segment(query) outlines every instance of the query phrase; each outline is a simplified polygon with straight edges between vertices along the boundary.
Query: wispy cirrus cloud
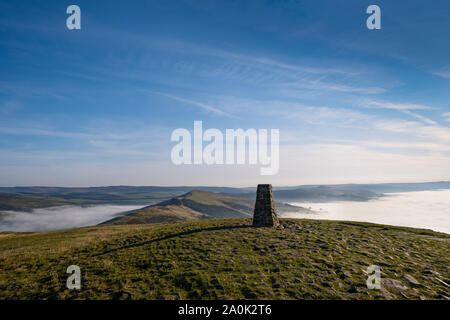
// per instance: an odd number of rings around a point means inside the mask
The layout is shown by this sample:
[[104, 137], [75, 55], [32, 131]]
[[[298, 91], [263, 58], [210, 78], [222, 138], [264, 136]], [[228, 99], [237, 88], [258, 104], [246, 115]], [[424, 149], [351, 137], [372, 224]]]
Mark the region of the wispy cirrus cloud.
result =
[[407, 103], [403, 104], [387, 102], [382, 102], [370, 100], [364, 100], [361, 102], [366, 103], [367, 107], [372, 108], [390, 109], [395, 110], [403, 111], [404, 110], [427, 110], [436, 109], [432, 107], [424, 105], [415, 104], [411, 104]]
[[450, 67], [448, 67], [444, 69], [439, 71], [432, 72], [433, 74], [443, 78], [450, 79]]
[[22, 107], [22, 104], [16, 101], [5, 101], [0, 103], [0, 114], [8, 114]]
[[227, 108], [231, 110], [235, 113], [240, 112], [243, 116], [253, 115], [254, 118], [275, 120], [280, 119], [288, 121], [301, 121], [313, 125], [320, 125], [344, 127], [351, 126], [366, 126], [370, 120], [371, 116], [357, 110], [349, 108], [340, 108], [324, 105], [319, 105], [307, 104], [296, 102], [280, 100], [259, 99], [253, 98], [242, 98], [233, 96], [219, 95], [207, 95], [207, 99], [214, 101], [216, 105], [223, 109]]
[[224, 116], [230, 118], [236, 118], [236, 117], [224, 111], [212, 106], [203, 103], [188, 99], [173, 95], [154, 91], [147, 90], [148, 93], [156, 94], [181, 102], [198, 107], [202, 109], [213, 113], [217, 115]]
[[448, 112], [441, 115], [443, 116], [445, 120], [450, 122], [450, 112]]
[[[38, 123], [0, 123], [0, 136], [8, 136], [8, 140], [13, 138], [15, 142], [13, 150], [7, 147], [0, 148], [0, 163], [36, 163], [41, 160], [73, 162], [89, 159], [107, 159], [111, 161], [127, 159], [131, 161], [137, 159], [160, 159], [166, 156], [165, 148], [167, 147], [165, 142], [170, 133], [170, 128], [156, 126], [149, 128], [137, 123], [123, 125], [123, 121], [112, 122], [108, 125], [102, 124], [98, 120], [91, 124], [85, 124], [75, 130], [68, 130]], [[55, 145], [49, 144], [43, 146], [34, 142], [43, 140], [56, 143]]]
[[370, 147], [377, 147], [391, 149], [398, 151], [402, 151], [404, 149], [418, 150], [436, 152], [450, 152], [450, 144], [445, 145], [445, 144], [436, 143], [432, 142], [416, 142], [394, 141], [369, 141], [361, 145], [366, 145]]
[[373, 127], [378, 130], [388, 131], [389, 132], [403, 134], [410, 136], [412, 138], [426, 139], [430, 139], [433, 141], [439, 141], [440, 143], [449, 144], [450, 142], [450, 128], [438, 125], [431, 125], [425, 124], [415, 121], [411, 121], [395, 119], [382, 119], [373, 123]]
[[274, 104], [273, 110], [267, 111], [267, 115], [277, 115], [290, 120], [302, 121], [314, 125], [320, 125], [344, 127], [357, 127], [365, 125], [369, 121], [370, 116], [360, 112], [349, 109], [341, 108], [335, 108], [323, 106], [310, 106], [298, 104], [287, 104], [279, 102], [278, 104]]
[[[307, 63], [303, 61], [287, 60], [266, 54], [254, 55], [233, 48], [228, 50], [188, 41], [177, 38], [136, 33], [128, 33], [122, 30], [111, 30], [99, 29], [95, 31], [105, 40], [115, 42], [118, 36], [124, 39], [122, 45], [128, 42], [139, 43], [139, 51], [133, 54], [139, 58], [134, 60], [117, 55], [113, 55], [108, 59], [120, 68], [125, 68], [129, 65], [133, 66], [140, 65], [139, 71], [127, 72], [111, 71], [111, 68], [101, 68], [105, 73], [109, 73], [126, 78], [137, 77], [148, 79], [150, 71], [163, 65], [166, 70], [185, 76], [196, 76], [200, 75], [210, 78], [214, 81], [226, 79], [230, 79], [249, 84], [260, 84], [270, 87], [291, 87], [319, 91], [331, 91], [344, 93], [365, 94], [380, 94], [389, 90], [381, 87], [359, 85], [359, 81], [352, 82], [348, 79], [355, 78], [361, 79], [368, 71], [366, 66], [351, 67], [347, 61], [335, 62], [311, 59]], [[152, 53], [141, 56], [142, 51]], [[129, 52], [131, 45], [125, 49]], [[159, 75], [159, 82], [163, 81]]]
[[430, 106], [417, 104], [405, 103], [400, 103], [382, 102], [370, 100], [362, 100], [362, 105], [368, 108], [396, 110], [419, 120], [425, 123], [436, 126], [437, 122], [422, 115], [416, 112], [410, 111], [412, 110], [416, 111], [417, 110], [434, 110], [435, 108]]

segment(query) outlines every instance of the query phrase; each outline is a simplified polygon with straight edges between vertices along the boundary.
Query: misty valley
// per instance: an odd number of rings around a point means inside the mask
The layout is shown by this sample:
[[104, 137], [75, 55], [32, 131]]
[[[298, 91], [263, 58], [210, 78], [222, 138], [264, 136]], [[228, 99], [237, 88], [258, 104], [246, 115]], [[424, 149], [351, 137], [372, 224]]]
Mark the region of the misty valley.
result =
[[[125, 187], [84, 188], [20, 188], [0, 190], [0, 231], [29, 232], [59, 230], [98, 225], [111, 221], [116, 224], [127, 220], [131, 223], [168, 222], [193, 220], [204, 218], [218, 218], [251, 217], [253, 211], [254, 191], [250, 188], [230, 188], [208, 187], [192, 192], [196, 187]], [[276, 199], [280, 199], [276, 205], [280, 218], [324, 219], [361, 221], [429, 229], [450, 233], [450, 189], [445, 189], [449, 184], [436, 183], [430, 184], [309, 186], [275, 188], [274, 192]], [[184, 209], [189, 209], [191, 214], [181, 213]], [[170, 208], [171, 212], [163, 212], [162, 208]], [[147, 212], [148, 218], [139, 218]], [[211, 200], [217, 203], [210, 204]]]

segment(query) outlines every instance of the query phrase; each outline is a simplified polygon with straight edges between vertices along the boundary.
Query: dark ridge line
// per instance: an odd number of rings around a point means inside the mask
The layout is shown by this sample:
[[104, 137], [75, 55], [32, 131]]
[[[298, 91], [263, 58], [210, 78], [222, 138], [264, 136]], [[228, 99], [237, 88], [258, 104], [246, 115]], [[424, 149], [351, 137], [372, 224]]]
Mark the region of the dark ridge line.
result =
[[128, 245], [113, 249], [100, 253], [92, 255], [92, 257], [95, 257], [107, 254], [121, 250], [126, 249], [147, 245], [155, 242], [162, 241], [181, 236], [188, 235], [205, 231], [209, 231], [224, 230], [230, 229], [251, 228], [257, 228], [250, 224], [248, 225], [226, 226], [221, 226], [205, 228], [186, 231], [177, 233], [154, 239], [139, 243]]

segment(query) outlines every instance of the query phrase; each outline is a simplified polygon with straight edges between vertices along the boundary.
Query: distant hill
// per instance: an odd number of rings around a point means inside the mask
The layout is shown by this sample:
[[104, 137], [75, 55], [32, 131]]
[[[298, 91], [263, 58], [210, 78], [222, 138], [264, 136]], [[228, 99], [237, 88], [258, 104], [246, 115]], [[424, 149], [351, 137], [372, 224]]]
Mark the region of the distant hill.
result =
[[112, 204], [121, 205], [148, 205], [157, 203], [186, 193], [194, 189], [212, 192], [235, 194], [247, 192], [247, 190], [237, 188], [219, 187], [191, 187], [187, 186], [173, 187], [168, 187], [146, 186], [141, 187], [127, 186], [110, 186], [108, 187], [68, 188], [62, 187], [0, 187], [0, 210], [21, 210], [30, 211], [30, 209], [69, 204], [78, 205]]
[[[321, 202], [344, 201], [366, 201], [384, 196], [383, 193], [373, 191], [361, 188], [357, 186], [306, 186], [293, 189], [281, 189], [283, 190], [274, 189], [274, 198], [280, 201], [290, 201]], [[248, 192], [237, 195], [237, 196], [250, 199], [255, 196], [254, 192]], [[230, 196], [236, 196], [231, 194], [230, 194]]]
[[[73, 188], [69, 187], [37, 187], [0, 187], [0, 210], [24, 210], [29, 211], [35, 208], [63, 205], [67, 204], [80, 205], [108, 204], [125, 205], [152, 205], [171, 198], [180, 196], [194, 189], [197, 190], [218, 193], [228, 196], [250, 199], [254, 199], [256, 191], [255, 187], [243, 188], [215, 187], [200, 186], [196, 187], [188, 186], [170, 187], [148, 186], [118, 186]], [[356, 184], [328, 185], [307, 185], [290, 187], [274, 186], [274, 194], [276, 200], [283, 201], [327, 202], [334, 201], [366, 201], [382, 197], [385, 193], [419, 191], [445, 189], [450, 189], [450, 182], [442, 182], [418, 183]]]
[[68, 201], [64, 199], [58, 198], [46, 197], [33, 195], [29, 195], [9, 193], [0, 193], [0, 209], [5, 211], [9, 210], [20, 211], [27, 211], [35, 208], [39, 208], [55, 206], [59, 206], [71, 204], [78, 204], [74, 201]]
[[[249, 199], [227, 196], [220, 194], [198, 190], [194, 190], [185, 194], [160, 203], [143, 208], [131, 211], [127, 214], [108, 221], [101, 224], [112, 224], [116, 225], [131, 224], [165, 223], [172, 222], [193, 220], [217, 218], [248, 218], [253, 215], [254, 201]], [[306, 209], [276, 202], [276, 208], [279, 213], [288, 212], [311, 212]]]
[[446, 181], [440, 182], [415, 183], [391, 183], [377, 184], [355, 185], [344, 185], [346, 186], [350, 186], [362, 188], [368, 190], [375, 192], [388, 193], [404, 192], [423, 191], [439, 190], [450, 189], [450, 182]]
[[[422, 191], [450, 189], [450, 182], [442, 182], [418, 183], [396, 183], [374, 184], [351, 184], [329, 185], [307, 185], [291, 187], [274, 187], [274, 197], [280, 201], [330, 202], [339, 201], [366, 201], [383, 197], [387, 193]], [[254, 198], [254, 191], [247, 190], [247, 192], [238, 194], [239, 197]], [[233, 196], [237, 194], [229, 194]]]

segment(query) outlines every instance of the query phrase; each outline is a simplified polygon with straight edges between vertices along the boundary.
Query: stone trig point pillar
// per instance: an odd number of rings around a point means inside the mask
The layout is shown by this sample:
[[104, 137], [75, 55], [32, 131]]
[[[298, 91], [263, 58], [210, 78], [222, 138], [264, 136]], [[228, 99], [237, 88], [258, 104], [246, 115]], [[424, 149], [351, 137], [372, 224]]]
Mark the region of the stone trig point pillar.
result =
[[253, 220], [253, 226], [264, 227], [271, 227], [279, 225], [279, 221], [276, 213], [274, 200], [273, 198], [272, 185], [268, 184], [259, 184], [257, 188], [256, 200], [255, 204]]

